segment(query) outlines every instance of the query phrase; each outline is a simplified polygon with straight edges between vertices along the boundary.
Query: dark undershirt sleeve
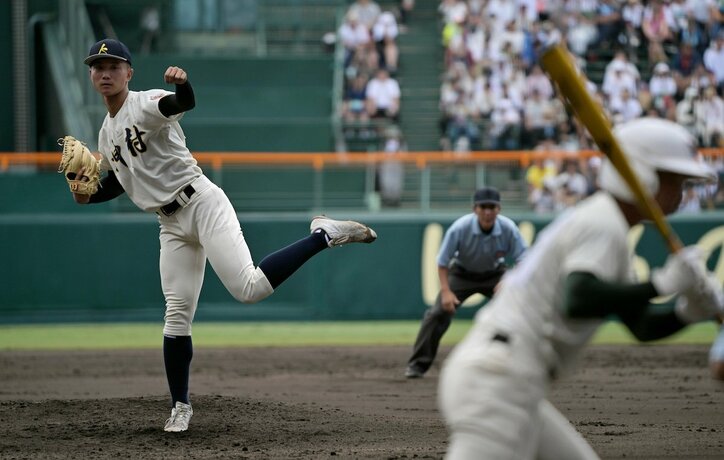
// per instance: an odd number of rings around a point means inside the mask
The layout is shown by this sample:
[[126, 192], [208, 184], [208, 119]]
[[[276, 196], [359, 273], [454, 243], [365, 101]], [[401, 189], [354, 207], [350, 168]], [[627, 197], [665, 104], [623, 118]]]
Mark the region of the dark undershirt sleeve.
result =
[[113, 172], [109, 171], [107, 175], [101, 179], [99, 189], [95, 194], [91, 195], [89, 203], [99, 203], [108, 201], [113, 199], [125, 192], [122, 186]]
[[176, 85], [176, 92], [163, 97], [159, 101], [159, 110], [165, 117], [169, 117], [192, 109], [195, 107], [195, 97], [189, 81], [187, 80], [184, 84]]
[[604, 282], [589, 272], [572, 272], [566, 279], [564, 290], [564, 310], [570, 318], [588, 319], [593, 318], [604, 318], [611, 315], [615, 315], [627, 326], [637, 339], [644, 341], [662, 338], [672, 334], [685, 326], [675, 314], [672, 305], [651, 305], [650, 300], [659, 295], [651, 282], [628, 284]]

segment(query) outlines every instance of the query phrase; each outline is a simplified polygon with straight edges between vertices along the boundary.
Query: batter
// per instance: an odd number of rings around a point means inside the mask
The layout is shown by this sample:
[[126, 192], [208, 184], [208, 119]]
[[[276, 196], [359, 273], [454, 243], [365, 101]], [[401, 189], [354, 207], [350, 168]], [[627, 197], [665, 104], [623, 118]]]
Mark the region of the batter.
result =
[[[587, 442], [546, 399], [550, 385], [574, 365], [582, 349], [600, 325], [611, 315], [617, 315], [639, 340], [651, 340], [668, 336], [692, 322], [711, 319], [724, 308], [721, 283], [707, 273], [696, 247], [688, 247], [669, 257], [665, 265], [653, 271], [650, 282], [638, 283], [633, 280], [631, 258], [626, 239], [629, 228], [643, 219], [628, 188], [609, 163], [605, 163], [599, 180], [602, 190], [559, 217], [542, 232], [523, 260], [502, 279], [500, 288], [488, 306], [478, 312], [472, 329], [445, 362], [439, 381], [439, 404], [451, 435], [447, 459], [524, 459], [586, 460], [599, 458]], [[640, 119], [619, 127], [616, 134], [639, 176], [666, 214], [674, 212], [681, 200], [684, 181], [690, 178], [713, 179], [713, 171], [694, 158], [695, 140], [679, 125], [660, 119]], [[649, 300], [660, 295], [678, 295], [676, 305], [664, 310], [650, 308]]]

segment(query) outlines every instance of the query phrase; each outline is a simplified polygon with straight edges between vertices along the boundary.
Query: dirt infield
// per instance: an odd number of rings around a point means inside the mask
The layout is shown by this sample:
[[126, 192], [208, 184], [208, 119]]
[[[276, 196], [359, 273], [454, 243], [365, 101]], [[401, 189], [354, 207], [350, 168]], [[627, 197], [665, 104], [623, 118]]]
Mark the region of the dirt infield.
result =
[[[161, 351], [37, 352], [0, 352], [0, 458], [243, 458], [266, 459], [307, 458], [441, 458], [446, 448], [446, 432], [437, 412], [435, 396], [438, 366], [423, 380], [407, 381], [401, 375], [409, 347], [368, 347], [364, 348], [294, 348], [196, 349], [192, 373], [192, 400], [195, 412], [189, 432], [177, 434], [164, 433], [160, 428], [169, 413]], [[558, 384], [551, 399], [605, 459], [724, 459], [724, 386], [710, 379], [706, 366], [707, 346], [649, 346], [627, 347], [600, 346], [588, 348], [581, 371]]]

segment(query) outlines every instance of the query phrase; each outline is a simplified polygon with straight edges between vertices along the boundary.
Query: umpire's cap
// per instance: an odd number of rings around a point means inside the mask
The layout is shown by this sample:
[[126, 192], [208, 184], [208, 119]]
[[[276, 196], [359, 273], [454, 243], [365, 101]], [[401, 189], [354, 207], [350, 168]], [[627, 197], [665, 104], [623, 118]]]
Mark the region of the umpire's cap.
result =
[[114, 39], [104, 39], [95, 43], [90, 49], [88, 57], [84, 60], [84, 64], [90, 65], [98, 59], [109, 58], [121, 60], [131, 64], [131, 54], [126, 45], [119, 41]]
[[491, 204], [499, 206], [500, 204], [500, 195], [497, 189], [493, 187], [484, 187], [475, 191], [473, 199], [474, 205], [482, 205]]

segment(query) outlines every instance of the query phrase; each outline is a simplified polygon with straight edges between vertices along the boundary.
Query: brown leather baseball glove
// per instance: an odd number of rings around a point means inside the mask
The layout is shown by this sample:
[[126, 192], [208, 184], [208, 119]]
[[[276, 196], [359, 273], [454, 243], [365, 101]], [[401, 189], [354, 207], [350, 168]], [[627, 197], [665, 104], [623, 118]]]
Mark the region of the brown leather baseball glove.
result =
[[72, 193], [87, 195], [92, 195], [96, 193], [98, 189], [100, 181], [100, 160], [93, 156], [85, 144], [71, 136], [67, 136], [58, 140], [58, 144], [63, 147], [62, 158], [59, 167], [58, 172], [63, 173]]

